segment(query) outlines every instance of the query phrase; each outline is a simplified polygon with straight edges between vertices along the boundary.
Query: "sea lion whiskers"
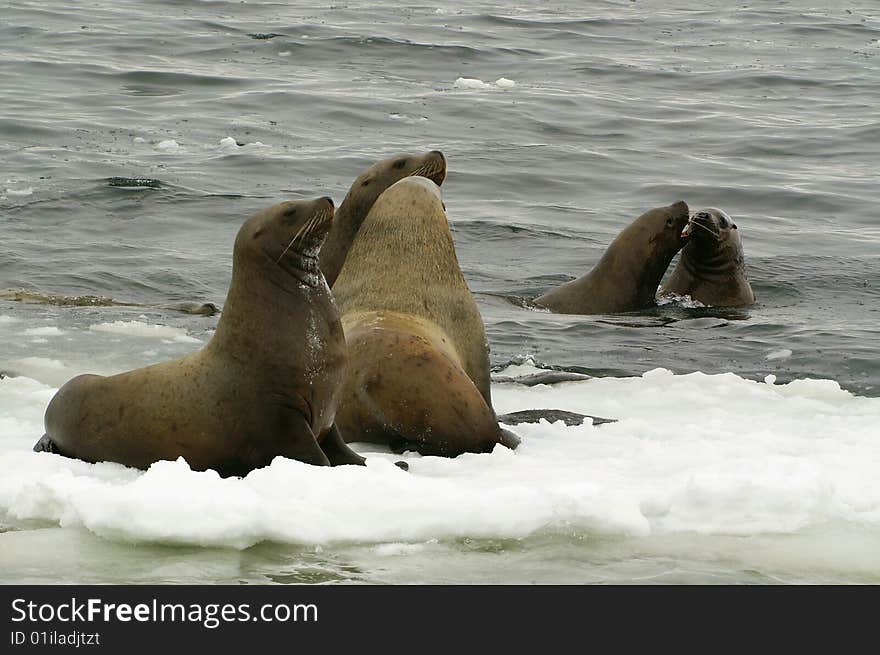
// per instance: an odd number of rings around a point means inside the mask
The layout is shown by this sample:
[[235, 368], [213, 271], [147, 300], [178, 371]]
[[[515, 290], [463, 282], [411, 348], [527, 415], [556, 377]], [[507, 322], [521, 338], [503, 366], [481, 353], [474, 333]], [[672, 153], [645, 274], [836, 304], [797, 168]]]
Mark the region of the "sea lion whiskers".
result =
[[442, 160], [440, 162], [434, 161], [429, 161], [423, 164], [412, 172], [409, 177], [419, 176], [420, 177], [424, 177], [433, 181], [438, 182], [434, 178], [444, 170], [445, 164]]
[[275, 263], [280, 264], [281, 259], [284, 257], [294, 243], [301, 237], [309, 233], [310, 230], [316, 220], [321, 214], [315, 214], [312, 218], [302, 225], [289, 242]]
[[721, 237], [720, 232], [721, 231], [717, 232], [702, 224], [696, 221], [691, 217], [688, 222], [689, 225], [699, 227], [710, 233], [716, 240], [720, 240]]

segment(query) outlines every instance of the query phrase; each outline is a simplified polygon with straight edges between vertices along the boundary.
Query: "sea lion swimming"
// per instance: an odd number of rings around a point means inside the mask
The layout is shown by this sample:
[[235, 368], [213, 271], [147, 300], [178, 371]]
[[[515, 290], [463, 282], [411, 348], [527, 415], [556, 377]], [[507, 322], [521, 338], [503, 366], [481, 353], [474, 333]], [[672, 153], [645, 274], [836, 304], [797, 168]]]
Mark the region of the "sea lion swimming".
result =
[[690, 242], [683, 248], [679, 261], [668, 280], [662, 287], [661, 294], [687, 295], [705, 305], [720, 307], [736, 307], [755, 303], [755, 296], [747, 277], [741, 236], [736, 224], [724, 211], [714, 208], [706, 208], [694, 212], [689, 222]]
[[278, 455], [318, 465], [361, 464], [364, 460], [344, 444], [334, 423], [346, 358], [344, 337], [336, 308], [318, 265], [318, 252], [333, 218], [333, 201], [327, 198], [279, 203], [252, 216], [242, 225], [235, 240], [232, 279], [223, 312], [211, 341], [197, 352], [172, 360], [112, 376], [80, 375], [67, 382], [50, 401], [45, 416], [46, 436], [34, 447], [93, 462], [110, 461], [144, 469], [156, 461], [184, 457], [193, 470], [215, 469], [221, 476], [240, 475], [267, 465]]
[[452, 236], [438, 186], [425, 177], [408, 177], [394, 184], [378, 198], [361, 227], [333, 289], [340, 311], [349, 354], [349, 364], [336, 421], [346, 441], [366, 441], [390, 445], [397, 452], [412, 448], [423, 454], [455, 456], [465, 452], [488, 452], [499, 442], [513, 448], [519, 439], [499, 427], [491, 402], [488, 345], [480, 313], [459, 267]]
[[573, 314], [601, 314], [633, 311], [646, 308], [654, 304], [658, 286], [671, 260], [687, 241], [687, 234], [683, 232], [688, 223], [689, 215], [687, 204], [681, 201], [669, 206], [652, 209], [641, 215], [617, 236], [591, 271], [536, 298], [534, 304], [558, 313]]
[[176, 303], [150, 305], [116, 300], [108, 297], [91, 295], [80, 295], [70, 296], [20, 288], [5, 288], [0, 290], [0, 300], [7, 300], [16, 302], [78, 307], [109, 307], [113, 306], [130, 307], [138, 307], [177, 311], [188, 314], [210, 316], [217, 314], [221, 310], [213, 303], [184, 302]]
[[328, 284], [332, 288], [361, 225], [378, 197], [387, 189], [399, 180], [411, 176], [423, 176], [441, 186], [446, 176], [446, 159], [441, 151], [432, 151], [424, 154], [400, 154], [381, 160], [365, 170], [356, 178], [336, 213], [332, 226], [320, 254], [320, 265]]

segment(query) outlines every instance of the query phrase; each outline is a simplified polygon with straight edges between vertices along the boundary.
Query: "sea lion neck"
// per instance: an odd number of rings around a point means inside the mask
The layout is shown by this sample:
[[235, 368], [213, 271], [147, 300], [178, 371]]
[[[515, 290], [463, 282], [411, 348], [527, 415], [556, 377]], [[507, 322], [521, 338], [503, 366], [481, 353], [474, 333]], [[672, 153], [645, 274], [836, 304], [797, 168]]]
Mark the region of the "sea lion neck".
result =
[[[260, 259], [252, 252], [246, 262], [235, 261], [229, 291], [212, 343], [221, 349], [236, 352], [248, 352], [257, 357], [262, 354], [279, 359], [287, 345], [289, 330], [286, 326], [303, 321], [307, 316], [320, 315], [316, 305], [330, 312], [332, 319], [339, 320], [328, 289], [318, 266], [316, 257], [305, 257], [288, 252], [280, 263], [267, 256]], [[278, 328], [257, 334], [250, 328], [256, 320], [266, 325], [274, 325]]]
[[732, 237], [716, 240], [708, 237], [702, 240], [692, 240], [682, 251], [681, 262], [683, 267], [692, 275], [704, 277], [710, 277], [714, 275], [724, 275], [743, 266], [741, 247]]
[[320, 268], [327, 282], [328, 286], [332, 287], [342, 268], [354, 240], [369, 210], [372, 203], [354, 199], [350, 190], [335, 214], [334, 219], [329, 230], [324, 244], [318, 257]]
[[646, 240], [641, 233], [645, 230], [645, 226], [637, 221], [623, 230], [608, 248], [588, 276], [591, 282], [602, 284], [608, 280], [614, 280], [614, 293], [617, 297], [616, 302], [623, 306], [647, 306], [652, 302], [664, 274], [678, 249], [661, 238], [654, 240]]

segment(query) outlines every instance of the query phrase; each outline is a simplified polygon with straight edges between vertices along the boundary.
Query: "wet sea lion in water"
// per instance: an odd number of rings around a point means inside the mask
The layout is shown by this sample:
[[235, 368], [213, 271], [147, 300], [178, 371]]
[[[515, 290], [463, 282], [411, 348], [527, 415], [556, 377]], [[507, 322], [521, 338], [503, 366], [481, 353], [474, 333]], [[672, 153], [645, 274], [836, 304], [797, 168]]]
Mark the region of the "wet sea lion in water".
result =
[[687, 235], [682, 233], [688, 224], [689, 214], [687, 204], [681, 201], [669, 206], [649, 210], [634, 221], [617, 236], [591, 271], [581, 277], [553, 289], [535, 299], [534, 304], [558, 313], [573, 314], [598, 314], [624, 312], [642, 309], [653, 305], [659, 284], [671, 260], [687, 241]]
[[394, 184], [379, 197], [360, 229], [334, 287], [348, 347], [349, 363], [336, 421], [346, 441], [365, 441], [388, 444], [397, 452], [412, 448], [423, 454], [455, 456], [465, 452], [488, 452], [498, 443], [513, 447], [519, 439], [499, 426], [491, 403], [488, 346], [481, 316], [460, 269], [439, 189], [435, 183], [423, 177], [409, 177]]
[[242, 475], [268, 464], [279, 455], [318, 465], [363, 463], [363, 459], [345, 445], [333, 423], [345, 366], [345, 344], [338, 313], [317, 262], [318, 251], [334, 215], [332, 199], [282, 202], [252, 216], [242, 225], [235, 240], [232, 279], [224, 310], [211, 341], [199, 351], [177, 359], [111, 376], [81, 375], [67, 382], [50, 401], [45, 417], [46, 435], [34, 449], [48, 450], [92, 462], [111, 461], [143, 469], [158, 461], [184, 457], [194, 470], [214, 469], [223, 476]]
[[724, 211], [714, 208], [708, 208], [695, 211], [690, 220], [690, 241], [683, 249], [678, 263], [662, 289], [661, 294], [687, 295], [705, 305], [730, 307], [745, 306], [755, 303], [755, 296], [747, 277], [742, 242], [738, 227]]
[[369, 167], [356, 178], [336, 213], [335, 217], [320, 255], [320, 265], [329, 286], [333, 287], [361, 225], [378, 197], [387, 189], [399, 180], [411, 176], [427, 177], [441, 187], [446, 175], [446, 160], [441, 151], [432, 151], [424, 154], [399, 154], [382, 160]]
[[106, 297], [91, 295], [81, 295], [69, 296], [20, 288], [5, 288], [0, 290], [0, 300], [7, 300], [16, 302], [79, 307], [87, 306], [92, 307], [109, 307], [113, 306], [130, 307], [138, 307], [178, 311], [187, 314], [213, 316], [221, 310], [213, 303], [184, 302], [165, 304], [150, 305], [121, 301]]

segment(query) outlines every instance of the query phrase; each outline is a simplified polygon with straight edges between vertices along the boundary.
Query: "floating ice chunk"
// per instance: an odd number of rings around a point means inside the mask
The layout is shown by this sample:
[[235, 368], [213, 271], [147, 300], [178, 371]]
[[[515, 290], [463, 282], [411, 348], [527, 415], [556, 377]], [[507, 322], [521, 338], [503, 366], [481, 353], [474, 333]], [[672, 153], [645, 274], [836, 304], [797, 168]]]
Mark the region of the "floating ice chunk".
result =
[[515, 81], [503, 77], [496, 80], [494, 84], [490, 82], [485, 82], [476, 78], [458, 77], [454, 84], [454, 88], [467, 89], [473, 89], [482, 90], [496, 88], [505, 90], [514, 88], [517, 85]]
[[24, 334], [30, 336], [56, 336], [66, 334], [56, 326], [45, 326], [43, 327], [32, 328], [25, 330]]
[[150, 324], [140, 321], [116, 321], [92, 325], [88, 328], [92, 331], [123, 335], [124, 336], [169, 339], [176, 342], [185, 343], [202, 343], [199, 339], [189, 336], [185, 329], [159, 324]]
[[793, 353], [791, 349], [781, 349], [770, 352], [766, 355], [765, 359], [770, 361], [786, 359], [791, 357]]
[[[880, 433], [880, 398], [856, 397], [831, 380], [802, 380], [780, 385], [747, 380], [731, 373], [678, 375], [659, 368], [639, 377], [595, 378], [555, 387], [492, 386], [498, 413], [538, 407], [552, 407], [620, 419], [609, 425], [522, 424], [515, 427], [523, 442], [515, 452], [500, 447], [487, 454], [467, 454], [454, 459], [370, 451], [366, 467], [316, 467], [280, 457], [244, 478], [221, 479], [213, 472], [193, 472], [184, 460], [159, 462], [144, 473], [113, 464], [91, 464], [28, 450], [42, 433], [43, 412], [54, 389], [25, 378], [0, 379], [0, 515], [85, 529], [111, 540], [244, 547], [267, 540], [317, 546], [335, 542], [371, 542], [370, 555], [383, 557], [430, 556], [440, 540], [462, 537], [515, 538], [542, 533], [638, 535], [646, 549], [661, 548], [675, 538], [683, 557], [699, 557], [705, 542], [690, 541], [694, 535], [743, 535], [762, 540], [781, 533], [780, 558], [806, 533], [814, 534], [816, 548], [836, 545], [834, 525], [848, 523], [873, 540], [880, 530]], [[844, 570], [867, 563], [875, 575], [879, 559], [836, 557], [832, 565]], [[407, 474], [393, 465], [401, 456], [411, 465]]]
[[460, 77], [455, 80], [454, 87], [462, 89], [488, 89], [492, 88], [492, 84], [484, 82], [481, 79]]
[[13, 197], [20, 197], [33, 195], [34, 191], [33, 187], [29, 187], [15, 188], [9, 187], [5, 189], [6, 195]]
[[236, 139], [230, 136], [225, 136], [227, 137], [222, 138], [219, 143], [222, 147], [230, 149], [234, 149], [238, 147], [238, 143], [237, 143]]
[[178, 152], [181, 148], [179, 144], [174, 139], [170, 139], [161, 141], [156, 145], [157, 149], [167, 152]]

